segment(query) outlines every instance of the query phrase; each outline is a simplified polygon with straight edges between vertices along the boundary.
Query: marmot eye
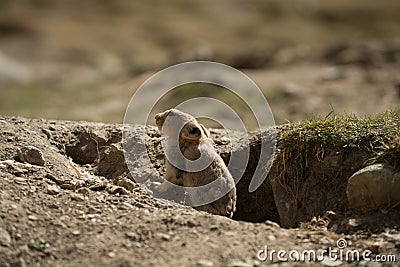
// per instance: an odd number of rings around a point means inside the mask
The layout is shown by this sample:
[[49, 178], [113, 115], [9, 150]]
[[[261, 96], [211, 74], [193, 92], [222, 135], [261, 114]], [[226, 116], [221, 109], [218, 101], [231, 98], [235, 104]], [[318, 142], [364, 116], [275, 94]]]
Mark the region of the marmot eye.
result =
[[194, 135], [199, 133], [199, 129], [197, 128], [190, 128], [189, 133], [190, 135]]

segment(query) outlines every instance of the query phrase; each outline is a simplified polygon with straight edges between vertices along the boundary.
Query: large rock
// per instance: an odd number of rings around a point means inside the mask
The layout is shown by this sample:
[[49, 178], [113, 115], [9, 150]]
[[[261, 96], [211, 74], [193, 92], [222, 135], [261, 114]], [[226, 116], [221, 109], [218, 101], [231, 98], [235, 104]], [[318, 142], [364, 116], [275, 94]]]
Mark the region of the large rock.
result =
[[349, 178], [347, 188], [347, 196], [350, 208], [361, 212], [365, 212], [382, 208], [385, 209], [395, 207], [400, 210], [400, 173], [387, 166], [380, 164], [375, 164], [364, 168], [354, 174]]
[[43, 156], [43, 154], [41, 150], [33, 146], [24, 146], [18, 150], [17, 155], [22, 162], [26, 162], [35, 165], [44, 166], [46, 161], [45, 160]]

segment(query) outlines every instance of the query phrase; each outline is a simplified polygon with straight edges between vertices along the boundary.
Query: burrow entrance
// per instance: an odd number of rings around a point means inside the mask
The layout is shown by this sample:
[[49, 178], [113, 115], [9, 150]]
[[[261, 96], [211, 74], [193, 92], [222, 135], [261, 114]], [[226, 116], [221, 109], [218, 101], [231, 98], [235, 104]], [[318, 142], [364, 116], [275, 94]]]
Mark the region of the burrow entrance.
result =
[[[283, 227], [297, 227], [300, 222], [307, 221], [328, 211], [346, 211], [347, 207], [346, 188], [348, 178], [363, 165], [367, 156], [366, 152], [356, 150], [352, 153], [343, 153], [333, 150], [325, 149], [319, 160], [315, 160], [315, 155], [308, 154], [312, 149], [305, 144], [299, 147], [300, 151], [295, 151], [291, 148], [284, 147], [278, 140], [275, 159], [271, 169], [263, 183], [257, 190], [251, 193], [248, 190], [250, 182], [260, 157], [261, 143], [260, 134], [252, 134], [250, 140], [250, 158], [244, 175], [237, 185], [237, 208], [233, 219], [242, 221], [255, 222], [262, 222], [268, 220], [279, 223]], [[131, 160], [138, 161], [137, 166], [133, 172], [129, 172], [126, 164], [122, 146], [122, 129], [109, 126], [90, 129], [77, 127], [64, 146], [66, 155], [76, 163], [91, 168], [96, 174], [104, 177], [111, 181], [115, 181], [128, 178], [133, 181], [139, 179], [149, 179], [152, 175], [148, 168], [140, 167], [140, 158], [136, 158], [133, 147]], [[161, 138], [155, 128], [148, 127], [147, 150], [154, 165], [162, 174], [164, 170], [164, 156], [161, 144]], [[222, 159], [227, 163], [230, 157], [229, 145], [225, 142], [226, 138], [221, 130], [210, 130]], [[136, 139], [138, 143], [141, 139], [134, 130], [131, 137]], [[278, 127], [278, 138], [280, 132]]]

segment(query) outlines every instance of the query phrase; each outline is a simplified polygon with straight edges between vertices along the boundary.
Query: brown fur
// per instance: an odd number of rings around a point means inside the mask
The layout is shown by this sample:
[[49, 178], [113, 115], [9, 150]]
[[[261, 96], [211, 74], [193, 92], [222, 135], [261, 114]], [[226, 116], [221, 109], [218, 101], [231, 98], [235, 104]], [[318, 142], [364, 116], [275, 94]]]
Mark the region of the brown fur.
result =
[[[166, 149], [172, 149], [174, 145], [180, 149], [187, 160], [196, 160], [204, 153], [212, 155], [214, 159], [208, 167], [203, 170], [196, 172], [183, 172], [174, 167], [171, 163], [166, 160], [166, 173], [164, 179], [174, 184], [181, 185], [185, 187], [198, 187], [209, 183], [221, 178], [217, 188], [213, 188], [205, 193], [206, 197], [210, 194], [217, 194], [221, 188], [232, 188], [227, 194], [213, 202], [208, 204], [196, 207], [196, 209], [205, 211], [214, 214], [232, 217], [236, 207], [236, 191], [234, 181], [221, 157], [216, 152], [213, 141], [211, 140], [209, 131], [202, 125], [198, 123], [196, 119], [190, 115], [175, 109], [171, 109], [159, 114], [155, 115], [156, 123], [160, 131], [168, 137], [178, 136], [177, 129], [182, 128], [180, 126], [184, 125], [178, 137], [179, 146], [172, 140], [168, 140]], [[159, 186], [159, 191], [164, 191], [168, 190], [168, 183], [165, 182]], [[163, 125], [168, 116], [171, 125]]]

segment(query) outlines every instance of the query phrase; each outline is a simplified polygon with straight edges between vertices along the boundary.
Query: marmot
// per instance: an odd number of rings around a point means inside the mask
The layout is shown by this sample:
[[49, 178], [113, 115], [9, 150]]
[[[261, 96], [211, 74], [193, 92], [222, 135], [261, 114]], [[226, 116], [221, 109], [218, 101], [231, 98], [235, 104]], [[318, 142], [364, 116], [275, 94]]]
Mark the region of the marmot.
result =
[[[194, 204], [205, 199], [227, 192], [227, 193], [214, 201], [210, 203], [194, 207], [195, 209], [205, 211], [213, 214], [226, 216], [232, 218], [236, 208], [236, 192], [235, 183], [228, 169], [214, 147], [214, 143], [210, 137], [209, 131], [192, 116], [176, 109], [170, 109], [155, 116], [156, 123], [160, 132], [167, 137], [165, 151], [170, 159], [176, 155], [181, 151], [184, 157], [176, 168], [166, 159], [166, 171], [164, 179], [171, 183], [185, 187], [189, 197], [189, 204]], [[190, 167], [191, 161], [195, 161], [200, 158], [204, 161], [208, 161], [207, 165], [198, 171], [191, 172]], [[165, 181], [158, 187], [158, 191], [167, 191], [170, 184]], [[189, 187], [201, 187], [201, 191], [194, 194]], [[210, 187], [202, 187], [212, 182], [217, 181]], [[187, 171], [181, 169], [188, 169]], [[183, 158], [178, 156], [177, 158]]]

